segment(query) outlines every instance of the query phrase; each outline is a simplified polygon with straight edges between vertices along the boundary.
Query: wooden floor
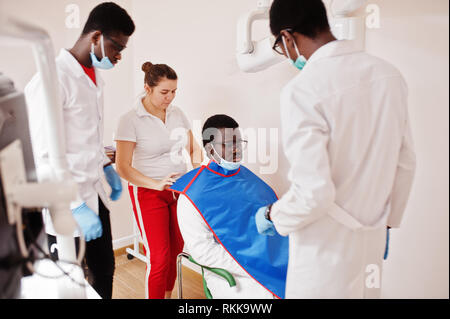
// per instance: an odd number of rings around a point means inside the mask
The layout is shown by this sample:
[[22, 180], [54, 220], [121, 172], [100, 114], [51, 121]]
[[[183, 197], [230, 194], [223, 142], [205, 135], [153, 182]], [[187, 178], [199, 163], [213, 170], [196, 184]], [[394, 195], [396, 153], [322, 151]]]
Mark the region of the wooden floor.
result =
[[[129, 261], [126, 254], [120, 254], [115, 257], [116, 266], [113, 285], [113, 299], [145, 299], [145, 284], [146, 264], [140, 260], [135, 258]], [[201, 275], [194, 271], [184, 266], [183, 267], [183, 299], [205, 299], [203, 288]], [[178, 282], [176, 282], [175, 287], [172, 293], [172, 298], [174, 299], [178, 298]]]

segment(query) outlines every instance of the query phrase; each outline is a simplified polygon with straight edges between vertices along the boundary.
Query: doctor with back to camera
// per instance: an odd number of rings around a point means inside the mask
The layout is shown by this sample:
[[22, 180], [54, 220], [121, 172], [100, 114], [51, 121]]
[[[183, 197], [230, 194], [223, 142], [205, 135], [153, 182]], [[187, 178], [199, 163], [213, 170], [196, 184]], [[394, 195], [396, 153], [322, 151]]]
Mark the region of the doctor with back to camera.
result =
[[[107, 207], [108, 199], [102, 186], [101, 175], [104, 174], [111, 188], [110, 199], [117, 200], [121, 196], [122, 188], [121, 181], [105, 153], [103, 145], [103, 82], [97, 69], [111, 69], [121, 58], [121, 54], [135, 28], [133, 21], [125, 10], [112, 2], [97, 5], [91, 12], [80, 37], [71, 50], [62, 49], [56, 61], [65, 128], [66, 155], [69, 169], [78, 185], [78, 199], [70, 205], [73, 215], [78, 224], [87, 243], [86, 248], [85, 261], [89, 270], [93, 288], [105, 299], [111, 299], [114, 265], [109, 211]], [[33, 149], [39, 179], [44, 180], [49, 167], [48, 156], [48, 142], [44, 133], [47, 125], [42, 106], [44, 99], [43, 83], [39, 74], [36, 74], [26, 86], [25, 91], [29, 115]], [[57, 254], [50, 248], [56, 241], [55, 233], [49, 213], [44, 215], [49, 247], [53, 258], [57, 258]]]
[[289, 235], [289, 261], [286, 288], [286, 298], [379, 298], [383, 255], [387, 247], [387, 227], [399, 227], [412, 185], [415, 168], [415, 158], [407, 108], [407, 85], [398, 70], [387, 62], [358, 50], [351, 41], [337, 41], [331, 33], [324, 5], [321, 0], [274, 0], [270, 13], [270, 28], [276, 39], [274, 49], [288, 58], [301, 72], [284, 87], [281, 96], [282, 139], [284, 151], [290, 163], [288, 178], [291, 184], [290, 189], [275, 204], [259, 208], [256, 214], [258, 232], [265, 234], [275, 230], [282, 235]]

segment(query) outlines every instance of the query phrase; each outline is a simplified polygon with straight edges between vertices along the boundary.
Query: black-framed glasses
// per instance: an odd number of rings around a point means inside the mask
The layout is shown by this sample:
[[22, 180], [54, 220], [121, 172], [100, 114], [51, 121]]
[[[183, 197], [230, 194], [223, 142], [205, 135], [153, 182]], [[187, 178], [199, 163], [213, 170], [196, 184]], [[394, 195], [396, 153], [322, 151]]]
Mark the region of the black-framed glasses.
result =
[[[276, 38], [274, 42], [274, 44], [272, 48], [275, 52], [281, 55], [284, 55], [283, 49], [282, 49], [280, 45], [281, 45], [282, 39], [282, 34], [280, 31], [280, 33]], [[283, 29], [290, 33], [294, 32], [292, 28], [286, 28], [288, 29]]]
[[113, 45], [115, 49], [119, 52], [123, 51], [126, 47], [119, 43], [115, 40], [113, 39], [109, 36], [105, 34], [102, 35], [109, 40]]

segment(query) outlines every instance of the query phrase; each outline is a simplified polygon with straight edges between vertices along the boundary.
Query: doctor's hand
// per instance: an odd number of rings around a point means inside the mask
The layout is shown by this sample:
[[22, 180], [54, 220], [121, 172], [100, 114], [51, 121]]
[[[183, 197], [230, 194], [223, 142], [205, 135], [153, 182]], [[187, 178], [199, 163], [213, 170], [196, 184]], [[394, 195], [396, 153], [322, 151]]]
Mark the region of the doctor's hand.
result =
[[110, 197], [111, 200], [115, 201], [119, 199], [121, 195], [122, 191], [122, 185], [121, 180], [119, 176], [111, 165], [104, 167], [104, 171], [106, 179], [112, 190]]
[[170, 174], [161, 180], [158, 181], [156, 185], [155, 189], [161, 191], [169, 189], [176, 181], [180, 174], [178, 173], [172, 173]]
[[273, 222], [272, 222], [265, 218], [265, 212], [268, 206], [264, 206], [264, 207], [259, 208], [255, 216], [255, 220], [257, 229], [258, 231], [261, 235], [265, 235], [274, 236], [276, 232]]
[[80, 227], [84, 236], [86, 242], [96, 239], [102, 236], [102, 225], [99, 216], [86, 205], [86, 203], [81, 204], [78, 208], [72, 209], [73, 216]]

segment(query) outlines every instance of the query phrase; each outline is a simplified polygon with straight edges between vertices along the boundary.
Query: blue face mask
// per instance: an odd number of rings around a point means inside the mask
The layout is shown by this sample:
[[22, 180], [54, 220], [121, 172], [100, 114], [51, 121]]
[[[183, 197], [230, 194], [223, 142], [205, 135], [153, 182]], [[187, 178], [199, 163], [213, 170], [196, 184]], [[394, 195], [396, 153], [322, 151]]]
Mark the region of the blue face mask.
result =
[[94, 45], [92, 42], [91, 46], [91, 50], [90, 55], [93, 67], [106, 70], [113, 68], [114, 66], [111, 62], [107, 56], [105, 56], [104, 44], [103, 35], [101, 35], [100, 41], [101, 45], [102, 57], [101, 61], [98, 60], [94, 52]]
[[239, 168], [241, 164], [240, 162], [229, 162], [221, 158], [221, 160], [219, 164], [221, 167], [227, 170], [235, 170]]
[[215, 149], [213, 145], [212, 147], [214, 151], [217, 155], [221, 161], [217, 164], [226, 170], [234, 170], [238, 169], [241, 165], [241, 162], [231, 162], [227, 161], [220, 156], [219, 155]]
[[291, 60], [292, 64], [297, 68], [300, 70], [302, 70], [304, 67], [307, 61], [305, 57], [304, 59], [304, 56], [300, 55], [300, 57], [299, 55], [295, 62]]
[[284, 47], [289, 59], [291, 60], [291, 62], [297, 69], [302, 70], [307, 62], [306, 58], [302, 55], [299, 52], [296, 44], [294, 40], [294, 46], [298, 57], [297, 58], [295, 61], [290, 58], [289, 52], [287, 49], [284, 37], [282, 38]]

